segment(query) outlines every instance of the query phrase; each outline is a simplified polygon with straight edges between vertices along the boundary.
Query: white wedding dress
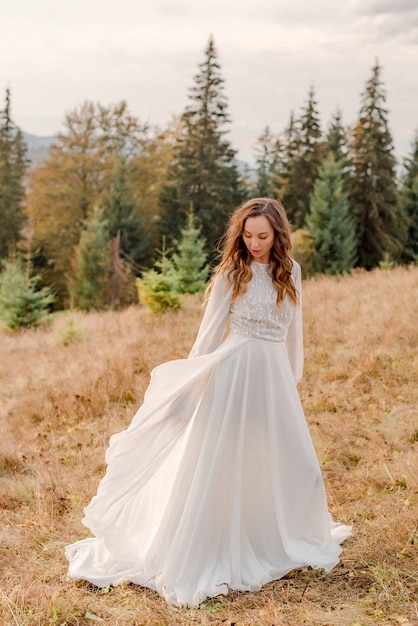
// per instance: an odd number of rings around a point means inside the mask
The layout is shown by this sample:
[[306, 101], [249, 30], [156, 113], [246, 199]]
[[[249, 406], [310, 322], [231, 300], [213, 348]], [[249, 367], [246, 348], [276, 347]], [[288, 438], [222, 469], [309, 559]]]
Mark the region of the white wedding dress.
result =
[[[329, 571], [339, 562], [340, 543], [350, 535], [350, 527], [331, 521], [320, 470], [296, 387], [301, 376], [303, 355], [301, 306], [294, 307], [289, 298], [278, 308], [268, 265], [252, 262], [253, 275], [246, 292], [231, 305], [231, 289], [222, 274], [215, 282], [198, 335], [188, 359], [167, 362], [153, 370], [144, 401], [128, 429], [111, 437], [106, 455], [107, 471], [85, 513], [84, 524], [96, 535], [66, 547], [70, 579], [83, 579], [102, 587], [128, 581], [156, 590], [170, 603], [195, 607], [205, 599], [234, 590], [254, 590], [296, 568], [307, 565]], [[293, 278], [300, 294], [299, 264], [293, 263]], [[222, 343], [228, 317], [231, 331]]]

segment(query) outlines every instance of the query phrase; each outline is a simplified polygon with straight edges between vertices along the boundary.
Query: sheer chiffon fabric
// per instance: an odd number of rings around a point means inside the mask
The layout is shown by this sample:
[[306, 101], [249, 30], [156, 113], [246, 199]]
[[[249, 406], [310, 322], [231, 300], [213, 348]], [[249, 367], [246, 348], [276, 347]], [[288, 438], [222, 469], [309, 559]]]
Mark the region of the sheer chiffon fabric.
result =
[[[154, 369], [143, 404], [127, 430], [112, 436], [106, 453], [107, 471], [92, 502], [86, 507], [83, 522], [95, 535], [66, 547], [71, 579], [85, 579], [100, 587], [129, 581], [155, 590], [170, 603], [192, 606], [231, 589], [252, 591], [302, 565], [330, 570], [339, 562], [340, 544], [350, 533], [350, 527], [334, 523], [329, 513], [322, 477], [295, 384], [301, 378], [303, 362], [301, 308], [289, 302], [279, 309], [267, 266], [252, 263], [253, 275], [246, 293], [231, 306], [230, 286], [223, 275], [217, 278], [194, 346], [188, 359], [168, 362]], [[294, 262], [293, 277], [300, 293], [300, 267]], [[232, 330], [222, 343], [227, 318]]]

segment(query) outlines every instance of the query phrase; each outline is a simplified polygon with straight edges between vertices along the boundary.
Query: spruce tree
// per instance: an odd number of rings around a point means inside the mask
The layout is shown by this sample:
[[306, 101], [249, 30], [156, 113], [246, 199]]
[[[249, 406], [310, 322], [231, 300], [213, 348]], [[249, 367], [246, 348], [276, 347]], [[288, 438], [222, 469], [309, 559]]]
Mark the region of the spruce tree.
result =
[[357, 244], [355, 234], [355, 223], [352, 217], [348, 201], [347, 194], [344, 190], [342, 164], [335, 160], [334, 154], [330, 153], [323, 162], [311, 196], [310, 211], [306, 220], [306, 225], [313, 243], [314, 251], [312, 262], [314, 272], [336, 274], [350, 271], [355, 264]]
[[353, 166], [350, 182], [350, 201], [355, 216], [358, 244], [358, 265], [367, 269], [375, 267], [388, 255], [392, 258], [398, 258], [402, 248], [402, 232], [404, 228], [398, 208], [392, 138], [388, 124], [388, 115], [385, 106], [385, 93], [380, 78], [381, 68], [377, 62], [363, 94], [358, 123], [354, 129], [351, 155]]
[[0, 319], [5, 323], [7, 327], [13, 329], [37, 326], [47, 314], [50, 306], [54, 302], [54, 297], [49, 288], [38, 288], [39, 276], [30, 276], [27, 269], [25, 269], [22, 260], [16, 257], [3, 261], [3, 270], [0, 276]]
[[230, 121], [227, 111], [227, 102], [223, 92], [224, 84], [213, 39], [210, 38], [205, 54], [205, 59], [199, 66], [199, 70], [194, 79], [194, 84], [190, 91], [191, 104], [186, 109], [182, 117], [182, 130], [174, 152], [174, 160], [169, 174], [168, 181], [161, 194], [161, 233], [166, 234], [171, 242], [179, 237], [181, 228], [186, 225], [190, 205], [192, 202], [197, 223], [201, 227], [209, 252], [214, 249], [215, 243], [222, 234], [229, 214], [234, 207], [241, 200], [240, 181], [238, 173], [235, 153], [226, 137]]
[[348, 158], [348, 144], [346, 132], [342, 123], [342, 114], [339, 108], [338, 108], [333, 115], [327, 131], [325, 142], [325, 149], [327, 153], [331, 152], [334, 156], [335, 160], [346, 163]]
[[405, 246], [403, 253], [403, 260], [407, 262], [418, 262], [418, 134], [417, 132], [412, 149], [411, 155], [405, 159], [404, 166], [404, 173], [400, 190], [400, 203], [402, 213], [406, 216], [407, 234]]
[[293, 110], [290, 115], [289, 122], [284, 134], [284, 142], [283, 155], [273, 178], [273, 184], [274, 194], [281, 198], [286, 208], [288, 216], [294, 227], [296, 227], [294, 206], [296, 206], [299, 193], [299, 186], [297, 178], [297, 167], [301, 154], [301, 143], [299, 123], [295, 118]]
[[315, 92], [313, 87], [311, 87], [308, 96], [308, 100], [305, 108], [302, 113], [300, 134], [301, 140], [301, 156], [296, 169], [301, 192], [295, 210], [295, 221], [297, 226], [303, 226], [305, 222], [305, 218], [309, 211], [310, 198], [319, 170], [323, 154], [321, 139], [321, 132], [319, 115], [315, 98]]
[[181, 231], [181, 238], [177, 246], [177, 250], [172, 259], [174, 267], [178, 277], [180, 292], [192, 294], [204, 291], [209, 272], [209, 266], [207, 263], [208, 256], [204, 250], [204, 241], [201, 237], [201, 229], [194, 226], [194, 216], [191, 210], [188, 219], [188, 226]]
[[310, 198], [323, 156], [323, 146], [319, 115], [315, 98], [315, 92], [312, 86], [309, 91], [307, 103], [297, 124], [292, 120], [293, 128], [288, 130], [294, 135], [289, 138], [287, 162], [286, 167], [287, 173], [283, 182], [284, 191], [282, 198], [287, 210], [289, 217], [295, 228], [300, 228], [304, 226], [306, 216], [309, 211]]
[[[344, 126], [342, 122], [342, 115], [341, 111], [338, 107], [331, 118], [327, 131], [323, 148], [324, 152], [324, 159], [327, 155], [332, 154], [334, 158], [340, 165], [343, 178], [343, 188], [348, 194], [348, 198], [350, 197], [350, 177], [352, 170], [352, 164], [350, 155], [349, 136], [349, 131]], [[353, 211], [352, 205], [348, 200], [352, 213]]]
[[20, 129], [16, 127], [11, 118], [10, 90], [6, 88], [5, 107], [0, 113], [0, 238], [0, 259], [7, 257], [9, 251], [15, 247], [20, 237], [20, 233], [25, 221], [25, 216], [22, 209], [22, 204], [25, 193], [23, 181], [27, 167], [26, 153], [27, 149]]
[[91, 218], [85, 221], [79, 242], [75, 249], [72, 265], [72, 271], [69, 283], [69, 290], [73, 307], [83, 310], [104, 309], [107, 303], [107, 295], [109, 287], [111, 264], [110, 239], [107, 221], [103, 219], [102, 211], [96, 208]]
[[278, 175], [278, 169], [282, 152], [282, 147], [279, 139], [272, 134], [268, 125], [257, 141], [255, 152], [256, 156], [256, 179], [254, 187], [254, 196], [259, 197], [270, 197], [275, 195], [275, 182]]

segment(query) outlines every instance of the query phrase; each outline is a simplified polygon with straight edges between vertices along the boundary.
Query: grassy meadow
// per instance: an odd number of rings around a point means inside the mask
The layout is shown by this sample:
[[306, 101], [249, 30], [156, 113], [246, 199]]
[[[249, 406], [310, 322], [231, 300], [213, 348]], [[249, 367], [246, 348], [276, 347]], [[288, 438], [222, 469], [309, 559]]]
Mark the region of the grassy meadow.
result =
[[89, 534], [80, 522], [83, 507], [89, 502], [104, 471], [104, 454], [110, 435], [126, 427], [141, 402], [152, 369], [157, 363], [186, 356], [193, 342], [202, 313], [201, 301], [189, 296], [182, 309], [157, 317], [139, 306], [119, 312], [59, 314], [45, 327], [16, 333], [0, 331], [0, 625], [150, 625], [300, 626], [305, 625], [355, 626], [384, 625], [416, 626], [418, 615], [418, 266], [306, 280], [304, 286], [305, 375], [299, 389], [326, 483], [330, 508], [335, 518], [354, 525], [354, 536], [345, 542], [341, 563], [328, 575], [306, 568], [269, 584], [256, 593], [235, 592], [209, 600], [196, 609], [170, 607], [152, 591], [131, 585], [99, 590], [84, 582], [67, 582], [64, 546]]

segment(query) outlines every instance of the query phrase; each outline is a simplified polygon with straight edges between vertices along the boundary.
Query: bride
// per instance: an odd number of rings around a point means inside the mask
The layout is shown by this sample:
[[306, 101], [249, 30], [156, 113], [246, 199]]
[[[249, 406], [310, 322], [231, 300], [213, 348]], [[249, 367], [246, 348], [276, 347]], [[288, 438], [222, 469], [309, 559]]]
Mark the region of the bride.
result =
[[112, 436], [106, 453], [107, 471], [82, 520], [94, 535], [66, 547], [70, 579], [84, 579], [100, 587], [130, 582], [155, 590], [170, 603], [197, 607], [205, 598], [228, 593], [228, 589], [255, 590], [297, 568], [308, 566], [330, 570], [339, 562], [340, 545], [351, 533], [350, 527], [334, 522], [329, 514], [323, 480], [297, 390], [303, 366], [301, 290], [301, 267], [290, 256], [290, 228], [282, 203], [265, 197], [249, 200], [233, 212], [224, 240], [223, 255], [211, 281], [209, 298], [199, 332], [188, 359], [171, 361], [154, 369], [144, 401], [127, 430]]

